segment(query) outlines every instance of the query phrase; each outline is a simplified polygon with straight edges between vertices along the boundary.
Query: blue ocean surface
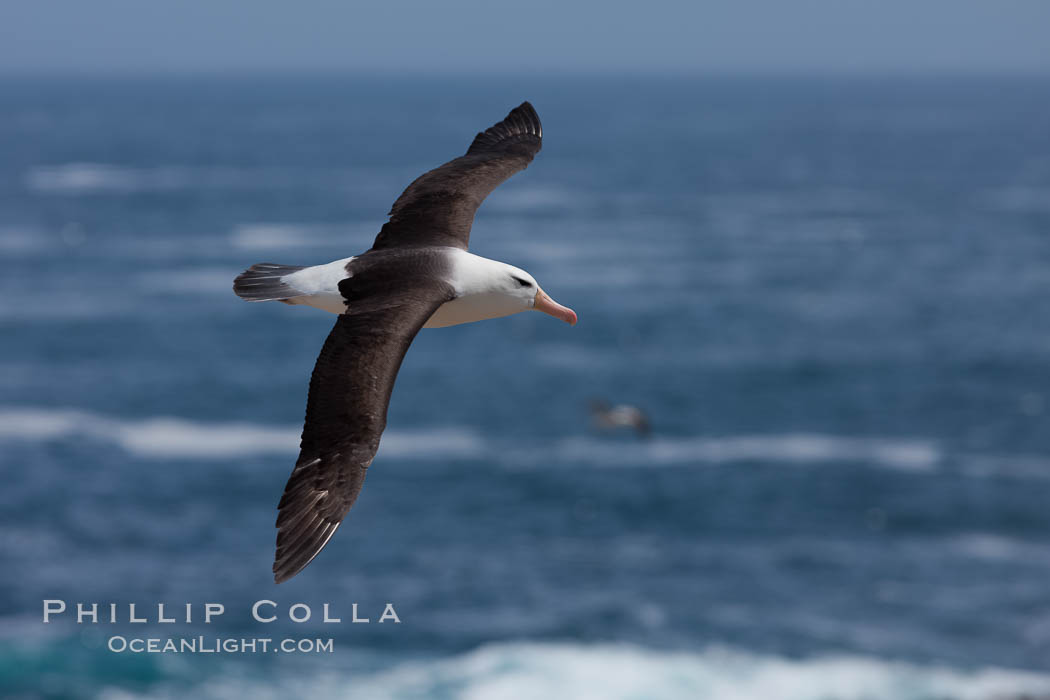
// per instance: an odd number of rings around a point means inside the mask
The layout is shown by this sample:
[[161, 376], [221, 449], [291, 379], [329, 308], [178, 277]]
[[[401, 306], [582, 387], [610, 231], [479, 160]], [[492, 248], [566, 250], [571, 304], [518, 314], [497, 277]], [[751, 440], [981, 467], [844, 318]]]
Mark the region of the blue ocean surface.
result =
[[[288, 78], [5, 80], [0, 84], [0, 260], [0, 696], [106, 699], [171, 697], [975, 699], [1050, 697], [1050, 81], [1034, 79], [364, 79]], [[310, 370], [334, 317], [311, 308], [241, 302], [231, 291], [232, 278], [252, 263], [319, 264], [367, 250], [398, 193], [418, 174], [464, 152], [473, 135], [528, 98], [544, 120], [544, 149], [531, 166], [489, 196], [474, 222], [472, 251], [522, 267], [581, 318], [575, 329], [538, 313], [419, 333], [393, 391], [388, 430], [359, 501], [322, 555], [288, 584], [272, 584], [275, 508], [296, 456]], [[112, 638], [331, 640], [331, 652], [140, 653], [109, 650]], [[587, 412], [591, 399], [638, 405], [651, 416], [653, 435], [596, 431]], [[75, 603], [99, 603], [101, 623], [75, 623]], [[65, 600], [68, 611], [43, 624], [43, 600]], [[260, 624], [250, 610], [263, 599], [277, 620]], [[205, 625], [205, 603], [222, 603], [226, 612]], [[309, 622], [288, 619], [295, 603], [310, 606]], [[401, 620], [378, 623], [388, 602]], [[157, 603], [180, 619], [158, 623]], [[150, 621], [128, 622], [129, 603]]]

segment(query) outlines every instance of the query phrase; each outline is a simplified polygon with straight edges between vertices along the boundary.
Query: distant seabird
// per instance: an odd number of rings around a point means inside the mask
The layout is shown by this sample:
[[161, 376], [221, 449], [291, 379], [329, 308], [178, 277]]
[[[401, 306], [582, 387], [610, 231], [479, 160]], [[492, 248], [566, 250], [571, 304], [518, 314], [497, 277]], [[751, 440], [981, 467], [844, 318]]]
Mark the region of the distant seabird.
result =
[[235, 278], [235, 294], [249, 301], [275, 301], [313, 306], [340, 315], [320, 352], [311, 379], [300, 453], [278, 506], [276, 555], [273, 570], [276, 583], [284, 582], [306, 567], [328, 542], [357, 498], [385, 427], [389, 400], [402, 359], [420, 328], [442, 327], [506, 316], [534, 308], [574, 325], [578, 319], [574, 311], [553, 301], [525, 270], [466, 252], [474, 214], [486, 196], [513, 174], [525, 168], [541, 149], [542, 129], [538, 114], [526, 101], [500, 122], [476, 136], [466, 154], [420, 176], [398, 198], [371, 249], [361, 255], [311, 267], [259, 263]]
[[625, 404], [613, 406], [603, 400], [592, 400], [590, 405], [592, 420], [597, 428], [609, 430], [619, 428], [632, 428], [640, 437], [648, 437], [651, 430], [651, 424], [646, 414], [639, 407]]

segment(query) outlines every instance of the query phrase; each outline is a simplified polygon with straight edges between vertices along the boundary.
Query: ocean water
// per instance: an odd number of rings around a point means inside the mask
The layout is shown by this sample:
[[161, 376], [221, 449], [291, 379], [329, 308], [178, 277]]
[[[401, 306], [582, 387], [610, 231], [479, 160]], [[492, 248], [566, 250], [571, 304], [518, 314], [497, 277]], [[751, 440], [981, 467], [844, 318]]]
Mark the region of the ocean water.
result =
[[[136, 698], [199, 697], [963, 699], [1050, 698], [1050, 82], [1035, 80], [697, 80], [173, 79], [13, 81], [0, 84], [0, 562], [0, 694], [5, 697]], [[473, 251], [523, 267], [581, 317], [575, 329], [536, 313], [420, 334], [407, 356], [392, 400], [388, 430], [358, 503], [324, 552], [300, 576], [277, 588], [271, 578], [276, 503], [295, 458], [311, 365], [334, 319], [314, 309], [242, 302], [231, 293], [232, 277], [254, 262], [317, 264], [366, 250], [398, 193], [418, 174], [464, 151], [472, 136], [527, 98], [544, 119], [545, 148], [531, 166], [488, 197], [474, 224]], [[332, 653], [120, 653], [108, 650], [111, 637], [332, 639]], [[653, 437], [595, 431], [586, 408], [592, 398], [639, 405], [652, 417]], [[119, 605], [122, 623], [41, 622], [44, 599]], [[190, 602], [193, 622], [157, 623], [156, 604], [179, 612]], [[255, 600], [274, 601], [278, 620], [262, 625], [249, 614]], [[310, 622], [288, 620], [293, 603], [310, 605]], [[223, 603], [226, 613], [204, 625], [206, 602]], [[130, 602], [151, 621], [127, 623]], [[401, 623], [377, 621], [390, 602]], [[321, 622], [324, 603], [341, 623]]]

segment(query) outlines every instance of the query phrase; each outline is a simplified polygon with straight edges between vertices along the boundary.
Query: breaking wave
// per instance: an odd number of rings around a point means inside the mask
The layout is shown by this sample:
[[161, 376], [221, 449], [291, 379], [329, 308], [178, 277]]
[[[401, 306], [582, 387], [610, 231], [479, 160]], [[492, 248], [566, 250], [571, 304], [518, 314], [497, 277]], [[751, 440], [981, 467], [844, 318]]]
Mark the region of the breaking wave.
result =
[[[299, 250], [306, 247], [320, 248], [337, 246], [341, 249], [362, 250], [369, 248], [381, 226], [381, 222], [361, 221], [336, 224], [322, 224], [287, 222], [265, 222], [245, 223], [235, 226], [230, 235], [231, 245], [236, 249], [262, 251]], [[314, 261], [320, 263], [325, 261]]]
[[[299, 449], [300, 427], [271, 426], [248, 423], [202, 423], [174, 417], [157, 417], [138, 420], [121, 419], [70, 409], [44, 409], [0, 408], [0, 441], [26, 441], [45, 442], [84, 438], [115, 445], [134, 455], [149, 458], [178, 458], [203, 459], [241, 457], [265, 454], [296, 455]], [[469, 457], [482, 452], [482, 442], [473, 432], [453, 427], [413, 431], [389, 431], [383, 436], [380, 455], [408, 458]]]
[[24, 174], [23, 181], [27, 188], [36, 192], [54, 195], [128, 194], [146, 192], [174, 192], [192, 190], [235, 190], [244, 191], [304, 187], [325, 188], [340, 187], [359, 175], [348, 170], [300, 169], [269, 167], [246, 168], [240, 167], [166, 165], [147, 167], [130, 167], [105, 163], [74, 162], [32, 167]]
[[568, 461], [618, 466], [637, 464], [670, 465], [694, 462], [720, 463], [760, 461], [810, 463], [839, 461], [872, 463], [891, 468], [913, 471], [929, 471], [935, 469], [942, 458], [940, 450], [931, 441], [881, 438], [858, 438], [816, 434], [799, 433], [793, 434], [731, 436], [726, 437], [666, 438], [660, 437], [642, 442], [629, 443], [591, 438], [572, 438], [564, 440], [557, 448], [558, 457]]
[[26, 185], [32, 190], [46, 193], [71, 195], [97, 193], [124, 193], [150, 191], [173, 191], [207, 184], [213, 186], [242, 186], [252, 178], [250, 172], [229, 168], [194, 168], [178, 166], [168, 166], [148, 168], [133, 168], [101, 163], [69, 163], [65, 164], [34, 167], [27, 172], [24, 179]]
[[[324, 669], [308, 676], [285, 676], [263, 683], [255, 673], [226, 673], [195, 686], [189, 695], [206, 698], [361, 697], [381, 699], [440, 698], [499, 700], [517, 698], [604, 700], [620, 698], [738, 700], [998, 700], [1045, 698], [1050, 691], [1050, 675], [997, 668], [967, 670], [889, 661], [864, 656], [840, 655], [796, 660], [715, 647], [698, 652], [664, 652], [623, 645], [586, 645], [553, 643], [502, 643], [487, 645], [468, 653], [441, 659], [405, 662], [381, 672], [350, 673]], [[186, 688], [155, 687], [141, 694], [110, 689], [100, 695], [108, 700], [141, 697], [158, 698], [185, 697]]]
[[32, 230], [12, 227], [0, 227], [0, 251], [7, 255], [21, 254], [43, 250], [47, 248], [45, 237], [41, 232]]
[[[440, 427], [416, 430], [389, 430], [384, 434], [379, 455], [394, 458], [474, 458], [497, 453], [506, 457], [511, 465], [568, 464], [623, 468], [749, 462], [798, 463], [857, 462], [906, 471], [923, 472], [935, 470], [944, 458], [936, 444], [922, 440], [846, 437], [816, 434], [749, 435], [721, 437], [656, 438], [632, 442], [583, 436], [566, 438], [550, 446], [529, 446], [525, 449], [494, 450], [496, 443], [464, 427]], [[49, 409], [0, 407], [0, 441], [50, 442], [82, 438], [113, 444], [132, 454], [149, 458], [227, 458], [266, 454], [298, 454], [300, 427], [237, 422], [211, 423], [161, 416], [139, 419], [118, 418], [74, 409]], [[548, 457], [537, 458], [549, 449]]]

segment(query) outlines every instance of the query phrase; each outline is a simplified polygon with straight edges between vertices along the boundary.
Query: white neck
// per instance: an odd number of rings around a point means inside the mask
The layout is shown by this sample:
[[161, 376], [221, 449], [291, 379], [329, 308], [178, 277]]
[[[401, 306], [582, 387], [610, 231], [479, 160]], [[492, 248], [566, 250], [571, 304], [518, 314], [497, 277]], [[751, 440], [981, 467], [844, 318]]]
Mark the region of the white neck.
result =
[[449, 282], [455, 290], [457, 297], [466, 297], [489, 292], [493, 289], [496, 280], [506, 275], [512, 269], [516, 269], [504, 263], [476, 255], [460, 249], [451, 249], [452, 268], [450, 272]]
[[527, 294], [509, 294], [507, 282], [513, 273], [524, 274], [519, 269], [501, 262], [481, 257], [459, 249], [451, 249], [450, 256], [452, 264], [448, 281], [456, 292], [456, 298], [444, 304], [433, 314], [424, 327], [441, 327], [501, 317], [527, 310], [531, 307]]

